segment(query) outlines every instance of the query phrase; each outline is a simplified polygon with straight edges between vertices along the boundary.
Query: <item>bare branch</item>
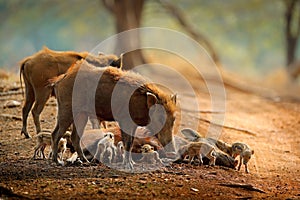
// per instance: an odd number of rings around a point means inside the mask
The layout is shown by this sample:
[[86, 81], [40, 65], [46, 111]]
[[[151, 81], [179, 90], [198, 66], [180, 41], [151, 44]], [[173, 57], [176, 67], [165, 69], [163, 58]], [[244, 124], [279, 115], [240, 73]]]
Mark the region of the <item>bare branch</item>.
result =
[[192, 38], [196, 40], [196, 41], [205, 45], [212, 58], [217, 65], [221, 64], [220, 63], [220, 60], [215, 50], [211, 44], [206, 38], [206, 37], [201, 34], [194, 29], [192, 25], [188, 21], [185, 17], [184, 13], [177, 7], [168, 0], [159, 0], [160, 3], [174, 16], [182, 27], [190, 34]]
[[241, 188], [251, 191], [255, 191], [260, 193], [264, 193], [266, 192], [262, 190], [253, 186], [253, 185], [248, 184], [232, 183], [222, 183], [219, 185], [233, 188]]
[[206, 119], [200, 118], [199, 119], [199, 120], [204, 122], [209, 123], [213, 125], [222, 127], [227, 129], [234, 130], [240, 132], [244, 132], [242, 133], [248, 134], [254, 136], [258, 135], [257, 134], [251, 131], [245, 129], [233, 127], [229, 126], [216, 123]]

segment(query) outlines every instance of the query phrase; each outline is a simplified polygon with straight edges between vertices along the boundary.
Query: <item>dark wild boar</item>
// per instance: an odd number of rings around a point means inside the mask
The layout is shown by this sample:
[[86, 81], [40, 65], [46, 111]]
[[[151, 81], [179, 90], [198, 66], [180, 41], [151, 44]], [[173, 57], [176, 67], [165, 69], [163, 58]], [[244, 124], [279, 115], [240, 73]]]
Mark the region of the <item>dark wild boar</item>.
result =
[[33, 105], [32, 113], [37, 133], [41, 131], [39, 117], [45, 105], [51, 94], [53, 94], [53, 89], [49, 87], [46, 87], [48, 83], [48, 79], [50, 79], [66, 72], [70, 66], [80, 59], [85, 59], [92, 63], [96, 66], [103, 67], [109, 65], [119, 67], [121, 66], [121, 59], [114, 55], [105, 55], [93, 56], [88, 54], [88, 52], [79, 52], [81, 53], [70, 51], [54, 51], [44, 47], [42, 50], [22, 60], [20, 66], [20, 81], [22, 85], [21, 77], [22, 75], [25, 85], [25, 102], [22, 111], [22, 116], [23, 126], [20, 134], [24, 134], [26, 138], [30, 137], [27, 130], [27, 121], [28, 115]]
[[57, 124], [52, 134], [53, 144], [53, 160], [58, 164], [57, 155], [57, 145], [59, 140], [63, 135], [69, 126], [74, 123], [72, 135], [72, 141], [80, 159], [87, 161], [80, 146], [80, 141], [89, 115], [96, 115], [100, 120], [111, 121], [117, 121], [121, 129], [121, 134], [125, 149], [125, 158], [123, 163], [126, 169], [133, 169], [131, 154], [132, 143], [135, 135], [136, 128], [139, 126], [147, 126], [150, 132], [154, 134], [167, 152], [174, 152], [173, 139], [172, 132], [175, 118], [176, 100], [176, 96], [172, 95], [168, 95], [163, 92], [156, 86], [148, 82], [141, 76], [129, 71], [126, 72], [116, 68], [111, 67], [103, 68], [96, 68], [85, 62], [80, 62], [69, 69], [67, 73], [51, 80], [52, 86], [55, 86], [55, 92], [57, 96], [58, 104], [58, 111]]

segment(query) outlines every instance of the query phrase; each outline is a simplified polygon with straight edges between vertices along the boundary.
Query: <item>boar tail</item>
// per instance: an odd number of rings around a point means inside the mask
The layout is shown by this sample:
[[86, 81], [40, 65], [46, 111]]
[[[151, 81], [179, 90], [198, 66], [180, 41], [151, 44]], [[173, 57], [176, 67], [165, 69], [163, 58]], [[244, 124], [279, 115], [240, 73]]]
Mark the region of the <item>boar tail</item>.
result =
[[24, 94], [22, 82], [22, 75], [24, 67], [24, 63], [22, 63], [20, 67], [20, 72], [19, 76], [21, 88], [21, 90], [23, 98], [24, 98]]
[[24, 70], [26, 62], [31, 58], [27, 58], [25, 59], [20, 62], [20, 72], [19, 76], [21, 89], [22, 95], [24, 98], [24, 93], [22, 81], [22, 75], [23, 77], [23, 81], [24, 79]]

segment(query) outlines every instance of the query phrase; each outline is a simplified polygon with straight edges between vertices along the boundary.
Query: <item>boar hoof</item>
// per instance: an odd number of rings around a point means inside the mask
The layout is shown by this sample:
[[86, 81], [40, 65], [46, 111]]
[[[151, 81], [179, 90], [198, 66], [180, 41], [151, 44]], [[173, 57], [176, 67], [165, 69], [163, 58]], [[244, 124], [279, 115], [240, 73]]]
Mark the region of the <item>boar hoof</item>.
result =
[[27, 140], [28, 139], [32, 137], [25, 131], [21, 131], [21, 135], [25, 134], [24, 135]]
[[64, 166], [65, 165], [64, 161], [62, 161], [58, 160], [57, 163], [58, 166]]
[[133, 171], [134, 167], [133, 169], [133, 165], [132, 162], [124, 162], [124, 169], [129, 171]]

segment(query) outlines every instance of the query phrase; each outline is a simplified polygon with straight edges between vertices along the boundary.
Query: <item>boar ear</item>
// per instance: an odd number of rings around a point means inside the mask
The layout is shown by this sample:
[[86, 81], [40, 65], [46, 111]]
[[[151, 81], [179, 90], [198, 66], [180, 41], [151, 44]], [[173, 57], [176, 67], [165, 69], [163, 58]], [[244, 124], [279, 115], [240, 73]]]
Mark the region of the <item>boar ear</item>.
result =
[[119, 68], [122, 69], [123, 65], [123, 58], [124, 54], [123, 52], [120, 56], [119, 60], [118, 58], [119, 62]]
[[254, 150], [252, 150], [251, 153], [254, 154]]
[[116, 67], [120, 69], [122, 69], [123, 63], [123, 57], [124, 53], [122, 53], [118, 59], [113, 61], [110, 65]]
[[171, 96], [172, 103], [173, 101], [176, 105], [177, 98], [177, 94], [176, 93], [172, 95]]
[[149, 109], [152, 105], [153, 105], [157, 103], [157, 99], [155, 95], [149, 92], [147, 92], [147, 105]]

